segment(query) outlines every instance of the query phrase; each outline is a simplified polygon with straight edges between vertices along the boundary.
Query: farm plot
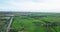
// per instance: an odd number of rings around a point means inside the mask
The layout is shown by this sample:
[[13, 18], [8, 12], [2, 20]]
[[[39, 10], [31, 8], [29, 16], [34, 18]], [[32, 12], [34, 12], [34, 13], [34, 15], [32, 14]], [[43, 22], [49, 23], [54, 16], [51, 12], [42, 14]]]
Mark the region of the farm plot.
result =
[[9, 22], [9, 17], [0, 17], [0, 32], [5, 32], [8, 24]]
[[[33, 17], [32, 16], [31, 17], [29, 16], [28, 18], [27, 16], [19, 16], [19, 17], [14, 17], [14, 20], [11, 26], [11, 28], [9, 32], [13, 32], [14, 31], [14, 32], [20, 32], [23, 31], [23, 32], [46, 32], [47, 28], [45, 26], [47, 26], [47, 24], [49, 24], [50, 25], [49, 22], [51, 22], [52, 23], [53, 22], [54, 23], [54, 22], [60, 22], [60, 17], [55, 15], [55, 14], [54, 17], [52, 15], [51, 16], [47, 16], [47, 17], [45, 16], [45, 17], [41, 17], [41, 16], [38, 17], [38, 16]], [[51, 30], [51, 32], [56, 32], [57, 31], [57, 32], [60, 32], [60, 25], [57, 26], [53, 26], [54, 27], [54, 29], [52, 28], [51, 27], [49, 28]], [[36, 23], [33, 22], [41, 22], [41, 23], [44, 23], [45, 26], [39, 26], [39, 24], [37, 26]], [[49, 21], [45, 23], [44, 21]], [[46, 24], [46, 23], [48, 23]], [[55, 31], [55, 30], [57, 30]], [[41, 17], [41, 18], [40, 17]], [[56, 23], [57, 24], [57, 23]], [[46, 25], [45, 24], [46, 24]]]

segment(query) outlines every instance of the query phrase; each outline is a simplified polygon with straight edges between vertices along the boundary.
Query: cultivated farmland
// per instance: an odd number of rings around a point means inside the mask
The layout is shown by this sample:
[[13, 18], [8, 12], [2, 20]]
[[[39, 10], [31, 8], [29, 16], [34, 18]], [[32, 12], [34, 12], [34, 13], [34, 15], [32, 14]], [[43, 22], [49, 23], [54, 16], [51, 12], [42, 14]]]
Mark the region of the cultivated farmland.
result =
[[[14, 19], [12, 24], [10, 28], [11, 28], [9, 32], [13, 32], [14, 31], [14, 32], [46, 32], [47, 30], [46, 26], [47, 26], [49, 31], [51, 31], [51, 32], [56, 32], [57, 31], [57, 32], [60, 32], [60, 25], [56, 26], [56, 25], [53, 25], [54, 24], [50, 25], [49, 23], [51, 22], [51, 23], [54, 23], [57, 24], [57, 23], [54, 22], [60, 22], [60, 15], [59, 14], [58, 15], [57, 14], [43, 14], [43, 15], [41, 14], [41, 15], [36, 15], [35, 13], [34, 15], [26, 15], [26, 16], [25, 15], [22, 15], [22, 16], [21, 15], [17, 17], [14, 17]], [[40, 24], [38, 24], [39, 22], [44, 23], [45, 26], [40, 26]], [[49, 24], [49, 25], [45, 25], [46, 23]], [[44, 21], [49, 21], [45, 23]], [[49, 28], [48, 26], [50, 25], [51, 27]], [[53, 28], [51, 28], [52, 26], [53, 25]], [[35, 22], [38, 22], [37, 24]], [[43, 25], [43, 24], [42, 24]], [[49, 30], [50, 29], [50, 30]]]

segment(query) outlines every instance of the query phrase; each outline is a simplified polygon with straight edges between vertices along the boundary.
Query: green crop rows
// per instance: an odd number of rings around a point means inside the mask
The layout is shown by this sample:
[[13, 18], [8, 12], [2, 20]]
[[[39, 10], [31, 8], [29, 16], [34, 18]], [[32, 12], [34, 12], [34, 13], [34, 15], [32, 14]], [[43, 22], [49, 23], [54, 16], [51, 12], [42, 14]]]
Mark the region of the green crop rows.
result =
[[[24, 16], [14, 17], [14, 20], [11, 26], [11, 28], [16, 30], [17, 31], [21, 31], [22, 28], [20, 27], [24, 26], [24, 31], [27, 32], [45, 32], [46, 30], [46, 28], [41, 26], [37, 26], [32, 22], [44, 22], [41, 20], [46, 20], [52, 22], [59, 22], [60, 20], [60, 15], [36, 15], [39, 16], [48, 16], [46, 17], [32, 17], [32, 15], [30, 16]], [[56, 28], [57, 32], [60, 32], [60, 26], [56, 26], [58, 27], [54, 27]], [[53, 32], [55, 32], [52, 28], [51, 28]], [[36, 16], [35, 14], [34, 16]]]

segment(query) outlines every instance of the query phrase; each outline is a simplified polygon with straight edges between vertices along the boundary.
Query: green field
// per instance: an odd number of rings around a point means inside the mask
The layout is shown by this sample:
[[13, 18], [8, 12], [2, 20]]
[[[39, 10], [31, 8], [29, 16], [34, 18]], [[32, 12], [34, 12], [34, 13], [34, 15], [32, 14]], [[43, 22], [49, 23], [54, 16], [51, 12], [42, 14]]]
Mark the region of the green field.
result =
[[[17, 31], [17, 32], [22, 30], [21, 26], [22, 27], [24, 27], [24, 32], [46, 32], [46, 28], [41, 26], [35, 26], [37, 25], [32, 22], [40, 22], [44, 23], [43, 19], [44, 20], [46, 20], [50, 22], [60, 22], [60, 15], [55, 15], [51, 14], [53, 15], [49, 14], [51, 15], [35, 15], [23, 16], [14, 17], [13, 24], [12, 22], [11, 28]], [[57, 27], [53, 27], [57, 30], [57, 32], [60, 32], [60, 26], [55, 26]], [[55, 32], [52, 28], [51, 27], [52, 32]], [[39, 17], [36, 17], [37, 16]]]

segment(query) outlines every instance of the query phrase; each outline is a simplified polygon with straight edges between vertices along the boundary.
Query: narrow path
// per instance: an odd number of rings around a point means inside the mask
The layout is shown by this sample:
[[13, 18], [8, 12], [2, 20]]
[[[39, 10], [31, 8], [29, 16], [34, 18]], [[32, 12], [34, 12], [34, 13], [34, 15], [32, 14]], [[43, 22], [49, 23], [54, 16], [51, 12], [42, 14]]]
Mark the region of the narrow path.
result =
[[13, 19], [13, 17], [12, 15], [9, 23], [10, 24], [8, 24], [6, 32], [8, 32], [12, 23]]

